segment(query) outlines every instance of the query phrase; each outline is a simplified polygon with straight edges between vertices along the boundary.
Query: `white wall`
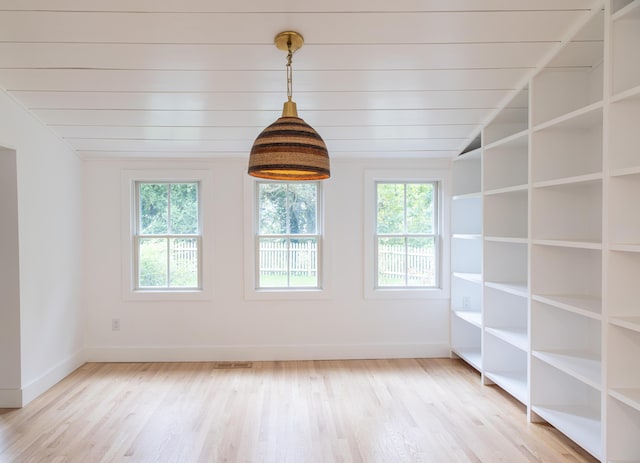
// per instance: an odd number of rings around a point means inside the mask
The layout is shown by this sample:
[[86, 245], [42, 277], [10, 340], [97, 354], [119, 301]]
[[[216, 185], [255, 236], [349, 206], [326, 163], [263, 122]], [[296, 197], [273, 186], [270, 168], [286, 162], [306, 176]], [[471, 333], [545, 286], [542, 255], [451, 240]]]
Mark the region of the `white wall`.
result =
[[15, 150], [17, 163], [18, 221], [19, 234], [20, 342], [21, 361], [20, 391], [24, 405], [84, 362], [83, 337], [84, 325], [81, 301], [82, 293], [81, 251], [82, 235], [82, 164], [73, 151], [5, 93], [0, 91], [0, 145]]
[[[85, 240], [84, 258], [88, 319], [87, 342], [89, 360], [211, 360], [441, 356], [449, 354], [448, 299], [364, 299], [364, 211], [364, 174], [366, 169], [422, 169], [433, 167], [448, 169], [449, 161], [432, 161], [332, 160], [332, 178], [325, 182], [325, 245], [328, 256], [327, 274], [330, 291], [326, 298], [287, 300], [257, 300], [245, 297], [244, 252], [246, 218], [244, 209], [246, 159], [186, 161], [86, 161], [84, 166], [85, 182]], [[213, 253], [213, 270], [203, 278], [213, 286], [211, 299], [203, 301], [133, 301], [124, 299], [122, 288], [121, 231], [128, 212], [121, 210], [121, 177], [123, 172], [132, 169], [208, 169], [212, 174], [213, 191], [205, 214], [212, 214], [214, 230], [205, 253]], [[111, 318], [120, 318], [121, 331], [111, 331]]]

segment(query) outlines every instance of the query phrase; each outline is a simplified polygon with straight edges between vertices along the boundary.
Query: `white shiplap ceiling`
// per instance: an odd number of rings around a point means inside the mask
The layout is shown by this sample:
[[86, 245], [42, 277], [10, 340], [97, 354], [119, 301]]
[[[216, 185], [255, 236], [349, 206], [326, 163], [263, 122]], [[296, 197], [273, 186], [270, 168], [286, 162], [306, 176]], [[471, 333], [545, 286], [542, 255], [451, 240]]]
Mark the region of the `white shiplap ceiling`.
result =
[[[301, 116], [324, 137], [332, 157], [363, 156], [451, 157], [461, 152], [500, 105], [510, 98], [537, 66], [560, 45], [574, 25], [588, 16], [593, 0], [325, 0], [321, 1], [111, 0], [0, 0], [0, 86], [63, 138], [85, 158], [106, 158], [247, 156], [254, 139], [263, 128], [278, 118], [286, 96], [285, 53], [274, 48], [273, 37], [282, 30], [296, 30], [305, 37], [305, 45], [293, 58], [293, 94]], [[585, 49], [603, 44], [587, 36], [575, 44], [569, 60], [553, 66], [591, 66], [580, 59]]]

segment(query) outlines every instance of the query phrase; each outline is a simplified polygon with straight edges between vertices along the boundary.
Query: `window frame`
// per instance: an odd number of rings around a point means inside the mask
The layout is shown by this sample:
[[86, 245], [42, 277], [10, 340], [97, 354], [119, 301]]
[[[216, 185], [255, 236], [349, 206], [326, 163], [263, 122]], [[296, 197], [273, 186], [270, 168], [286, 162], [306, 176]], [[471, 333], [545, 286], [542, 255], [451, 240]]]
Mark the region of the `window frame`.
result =
[[[434, 167], [422, 167], [414, 169], [367, 169], [364, 173], [364, 258], [363, 285], [365, 299], [373, 300], [384, 299], [448, 299], [450, 282], [446, 277], [449, 273], [449, 250], [448, 229], [449, 211], [445, 206], [450, 198], [449, 188], [450, 170], [447, 160], [434, 160], [427, 162]], [[437, 201], [434, 212], [438, 214], [437, 220], [438, 228], [436, 238], [436, 243], [438, 254], [436, 261], [437, 268], [436, 275], [438, 286], [434, 287], [377, 286], [377, 252], [376, 248], [377, 220], [377, 183], [414, 183], [416, 182], [434, 182], [438, 185]]]
[[[202, 288], [202, 226], [201, 185], [200, 181], [176, 180], [171, 181], [161, 180], [134, 180], [134, 232], [133, 239], [134, 243], [133, 262], [133, 290], [143, 292], [152, 292], [165, 291], [169, 292], [182, 291], [200, 291]], [[141, 234], [141, 215], [140, 186], [144, 184], [162, 184], [170, 186], [177, 184], [195, 184], [197, 188], [196, 196], [197, 206], [197, 233], [193, 234], [176, 234], [172, 233], [160, 234]], [[141, 239], [167, 239], [167, 278], [169, 283], [171, 274], [170, 269], [170, 263], [169, 250], [171, 240], [176, 238], [195, 239], [197, 243], [197, 285], [193, 287], [172, 287], [168, 285], [160, 287], [141, 287], [139, 270], [140, 268], [140, 243]], [[171, 191], [169, 187], [168, 194], [168, 223], [171, 224]]]
[[[246, 170], [242, 174], [244, 178], [244, 204], [245, 224], [244, 231], [245, 235], [244, 244], [244, 294], [246, 300], [263, 301], [280, 300], [284, 301], [291, 300], [299, 301], [304, 300], [326, 300], [331, 298], [331, 283], [328, 272], [330, 267], [327, 247], [325, 243], [327, 236], [325, 226], [326, 188], [323, 181], [310, 181], [306, 183], [317, 182], [318, 187], [316, 200], [318, 245], [317, 253], [318, 269], [318, 287], [270, 287], [260, 288], [258, 276], [259, 268], [257, 239], [259, 222], [258, 217], [259, 212], [258, 189], [256, 184], [268, 181], [246, 175]], [[300, 183], [291, 181], [274, 181], [271, 183]]]
[[[123, 300], [130, 301], [206, 301], [211, 300], [213, 283], [211, 279], [212, 271], [212, 254], [207, 251], [210, 247], [210, 233], [213, 228], [212, 215], [202, 213], [211, 208], [210, 199], [212, 188], [212, 171], [203, 169], [137, 169], [133, 170], [123, 170], [121, 174], [121, 206], [122, 216], [121, 239], [121, 287]], [[199, 288], [145, 288], [137, 289], [137, 263], [133, 264], [138, 252], [135, 237], [138, 225], [137, 220], [139, 208], [138, 196], [136, 191], [138, 183], [198, 183], [198, 220], [200, 236], [198, 270]]]
[[[254, 183], [254, 200], [255, 204], [254, 211], [255, 230], [254, 237], [254, 254], [255, 258], [254, 263], [254, 278], [255, 290], [260, 291], [293, 291], [320, 290], [323, 288], [322, 279], [322, 271], [323, 265], [322, 260], [322, 185], [320, 181], [280, 181], [256, 180]], [[281, 234], [260, 234], [260, 185], [264, 184], [283, 184], [288, 185], [311, 184], [316, 185], [316, 215], [315, 219], [316, 227], [316, 234], [293, 234], [289, 233]], [[276, 286], [270, 287], [268, 286], [260, 287], [260, 242], [261, 238], [284, 239], [289, 243], [292, 238], [296, 239], [315, 238], [316, 242], [316, 262], [317, 284], [313, 286]], [[287, 250], [288, 263], [287, 274], [287, 282], [290, 283], [291, 275], [290, 263], [291, 251], [289, 247]], [[287, 223], [289, 223], [290, 216], [287, 214]]]
[[[440, 182], [435, 180], [421, 180], [417, 179], [405, 180], [381, 180], [379, 179], [374, 181], [375, 200], [376, 207], [375, 214], [374, 237], [374, 290], [381, 290], [396, 289], [394, 290], [416, 289], [420, 290], [437, 289], [441, 289], [440, 261], [441, 262], [440, 238], [441, 234], [440, 217]], [[408, 246], [407, 241], [410, 238], [432, 238], [434, 243], [435, 262], [436, 268], [434, 277], [435, 279], [435, 284], [431, 286], [409, 285], [407, 284], [409, 276], [407, 269], [408, 264], [407, 253]], [[434, 196], [433, 201], [433, 229], [432, 233], [410, 233], [406, 230], [407, 220], [407, 200], [406, 187], [411, 184], [420, 185], [433, 185]], [[382, 184], [404, 185], [404, 202], [403, 206], [404, 224], [405, 230], [401, 233], [386, 233], [382, 234], [378, 232], [378, 186]], [[400, 238], [404, 239], [405, 254], [405, 271], [404, 276], [405, 284], [396, 286], [392, 285], [379, 285], [379, 238]]]

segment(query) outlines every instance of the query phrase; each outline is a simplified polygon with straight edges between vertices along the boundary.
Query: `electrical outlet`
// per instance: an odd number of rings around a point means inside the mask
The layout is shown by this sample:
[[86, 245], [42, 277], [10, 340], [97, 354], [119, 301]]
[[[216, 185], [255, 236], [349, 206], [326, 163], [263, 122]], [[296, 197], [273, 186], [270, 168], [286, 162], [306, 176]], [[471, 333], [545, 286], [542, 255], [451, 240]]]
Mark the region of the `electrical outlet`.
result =
[[120, 331], [120, 319], [118, 318], [113, 318], [112, 321], [112, 331]]
[[463, 296], [462, 299], [462, 308], [467, 309], [469, 309], [471, 305], [471, 298], [468, 296]]

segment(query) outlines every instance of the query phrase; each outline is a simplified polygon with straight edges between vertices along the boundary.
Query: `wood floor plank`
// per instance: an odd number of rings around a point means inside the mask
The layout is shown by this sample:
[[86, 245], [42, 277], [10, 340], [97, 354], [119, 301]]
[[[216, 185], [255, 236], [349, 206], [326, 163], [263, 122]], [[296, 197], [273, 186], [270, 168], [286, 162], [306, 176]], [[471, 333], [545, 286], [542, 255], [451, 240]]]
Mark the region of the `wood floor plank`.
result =
[[594, 459], [551, 426], [527, 423], [524, 407], [495, 386], [481, 386], [478, 374], [460, 360], [438, 359], [257, 362], [249, 368], [217, 368], [215, 363], [88, 363], [21, 410], [0, 410], [0, 463], [173, 462], [432, 462], [436, 463], [555, 462], [594, 463]]

